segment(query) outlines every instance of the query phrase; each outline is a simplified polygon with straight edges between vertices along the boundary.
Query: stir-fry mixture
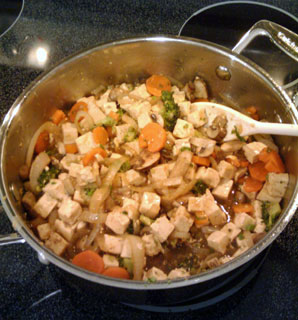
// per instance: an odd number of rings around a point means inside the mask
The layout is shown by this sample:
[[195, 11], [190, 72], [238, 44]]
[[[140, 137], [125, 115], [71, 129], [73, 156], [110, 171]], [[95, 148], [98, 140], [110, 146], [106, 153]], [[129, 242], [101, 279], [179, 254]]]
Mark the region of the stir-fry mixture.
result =
[[[43, 244], [56, 254], [87, 270], [116, 278], [142, 280], [153, 282], [190, 276], [218, 266], [240, 255], [250, 248], [270, 230], [281, 212], [280, 202], [284, 196], [288, 183], [288, 175], [275, 143], [270, 136], [258, 135], [251, 137], [241, 137], [235, 126], [235, 141], [223, 142], [226, 133], [227, 119], [224, 113], [219, 115], [208, 126], [205, 108], [195, 104], [199, 101], [209, 101], [207, 87], [203, 79], [198, 77], [184, 86], [173, 85], [168, 78], [154, 74], [143, 83], [135, 85], [125, 83], [107, 88], [99, 88], [92, 96], [80, 98], [67, 113], [57, 109], [49, 121], [43, 124], [34, 135], [28, 149], [26, 163], [20, 169], [20, 176], [24, 182], [24, 191], [22, 201], [28, 223]], [[252, 106], [246, 109], [246, 113], [259, 121], [258, 109]]]

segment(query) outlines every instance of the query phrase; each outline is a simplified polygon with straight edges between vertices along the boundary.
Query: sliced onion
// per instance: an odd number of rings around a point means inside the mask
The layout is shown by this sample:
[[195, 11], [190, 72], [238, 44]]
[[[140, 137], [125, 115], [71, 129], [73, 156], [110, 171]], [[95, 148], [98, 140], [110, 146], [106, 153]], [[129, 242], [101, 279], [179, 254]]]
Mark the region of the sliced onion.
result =
[[145, 252], [145, 250], [143, 242], [140, 237], [133, 235], [129, 235], [126, 237], [128, 237], [131, 248], [133, 265], [133, 273], [134, 275], [133, 280], [142, 280], [144, 264]]
[[188, 232], [183, 232], [175, 230], [171, 233], [170, 238], [171, 239], [181, 239], [186, 240], [190, 238], [190, 233]]
[[[79, 110], [76, 115], [74, 123], [76, 125], [77, 129], [78, 130], [80, 134], [82, 134], [86, 133], [86, 130], [89, 131], [94, 126], [94, 122], [91, 116], [86, 112], [82, 110]], [[88, 128], [84, 131], [80, 125], [80, 121], [82, 121], [82, 118], [86, 120], [88, 124]]]
[[93, 228], [86, 241], [85, 246], [85, 247], [89, 247], [92, 243], [98, 234], [100, 230], [101, 226], [101, 224], [102, 223], [98, 222], [94, 224]]
[[111, 165], [108, 171], [103, 180], [102, 187], [98, 188], [94, 193], [91, 198], [89, 206], [89, 211], [92, 213], [98, 213], [104, 202], [108, 197], [110, 194], [111, 189], [113, 181], [117, 173], [126, 159], [125, 157], [121, 157], [123, 158], [116, 159]]
[[126, 114], [123, 114], [122, 116], [122, 120], [123, 122], [128, 124], [135, 129], [138, 129], [138, 126], [136, 121], [132, 118]]
[[101, 224], [105, 223], [107, 216], [107, 214], [103, 213], [92, 213], [87, 210], [86, 210], [80, 215], [79, 220], [84, 221], [90, 223], [95, 223], [100, 222]]
[[189, 192], [194, 186], [197, 181], [198, 180], [194, 178], [193, 180], [187, 183], [183, 183], [174, 191], [168, 196], [164, 197], [162, 197], [162, 202], [166, 204], [168, 203], [172, 203], [174, 200], [183, 195]]
[[38, 178], [39, 178], [42, 172], [45, 168], [50, 162], [51, 161], [49, 156], [45, 152], [41, 152], [34, 160], [31, 167], [29, 177], [30, 184], [31, 188], [34, 193], [37, 193], [38, 182]]
[[217, 231], [219, 230], [212, 226], [203, 226], [202, 228], [201, 226], [201, 231], [205, 234], [211, 233], [215, 231]]
[[52, 122], [48, 121], [41, 125], [34, 134], [30, 142], [27, 153], [26, 158], [26, 163], [29, 168], [31, 165], [33, 155], [35, 146], [38, 138], [40, 134], [44, 131], [47, 131], [48, 133], [52, 133], [56, 142], [60, 140], [61, 138], [61, 132], [58, 126], [56, 125]]

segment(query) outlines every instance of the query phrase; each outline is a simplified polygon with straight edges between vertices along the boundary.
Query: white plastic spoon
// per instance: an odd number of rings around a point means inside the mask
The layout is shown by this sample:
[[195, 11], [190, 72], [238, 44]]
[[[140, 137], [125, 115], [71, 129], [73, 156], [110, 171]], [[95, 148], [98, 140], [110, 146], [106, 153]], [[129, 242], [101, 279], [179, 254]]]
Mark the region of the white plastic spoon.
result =
[[205, 127], [207, 127], [212, 124], [213, 120], [219, 115], [225, 115], [227, 119], [227, 133], [223, 140], [224, 141], [228, 141], [238, 139], [236, 138], [257, 134], [270, 134], [277, 135], [298, 136], [298, 125], [292, 124], [269, 123], [257, 121], [229, 107], [220, 104], [209, 102], [197, 102], [192, 104], [192, 108], [198, 110], [204, 109], [206, 114], [207, 120]]

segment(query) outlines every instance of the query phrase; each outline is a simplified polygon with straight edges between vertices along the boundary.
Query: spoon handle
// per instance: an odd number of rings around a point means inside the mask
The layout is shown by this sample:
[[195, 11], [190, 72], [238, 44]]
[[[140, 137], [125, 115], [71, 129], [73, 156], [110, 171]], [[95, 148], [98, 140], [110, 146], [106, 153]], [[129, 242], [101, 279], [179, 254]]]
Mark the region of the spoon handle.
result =
[[251, 134], [258, 134], [256, 133], [263, 134], [281, 135], [294, 136], [298, 136], [298, 125], [292, 124], [288, 124], [270, 123], [258, 122], [257, 127], [253, 128]]

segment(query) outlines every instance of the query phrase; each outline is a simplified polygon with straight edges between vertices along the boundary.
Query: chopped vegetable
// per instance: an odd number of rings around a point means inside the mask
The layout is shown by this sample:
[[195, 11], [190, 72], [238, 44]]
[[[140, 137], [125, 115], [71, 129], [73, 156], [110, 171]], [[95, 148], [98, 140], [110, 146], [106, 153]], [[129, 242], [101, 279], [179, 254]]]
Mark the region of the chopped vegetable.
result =
[[113, 127], [116, 123], [115, 119], [111, 118], [113, 117], [108, 116], [101, 121], [101, 125], [103, 125], [105, 127]]
[[254, 231], [255, 227], [255, 225], [254, 224], [250, 224], [246, 226], [245, 229], [246, 231], [250, 231], [250, 232]]
[[120, 172], [125, 172], [129, 170], [130, 170], [131, 166], [130, 162], [129, 161], [125, 161], [122, 165], [119, 171]]
[[147, 280], [148, 283], [154, 283], [158, 280], [154, 277], [149, 277]]
[[140, 215], [140, 222], [147, 226], [150, 226], [154, 221], [154, 220], [146, 216], [142, 215]]
[[270, 202], [263, 202], [262, 205], [262, 217], [266, 225], [266, 231], [268, 232], [273, 226], [276, 220], [280, 214], [281, 212], [281, 208], [279, 204], [280, 203]]
[[124, 141], [126, 142], [130, 142], [136, 139], [137, 135], [137, 133], [136, 129], [135, 129], [132, 127], [130, 127], [124, 137]]
[[96, 144], [99, 144], [104, 145], [109, 141], [109, 137], [108, 133], [104, 127], [97, 126], [99, 127], [94, 128], [92, 132], [93, 136], [93, 139]]
[[183, 147], [179, 150], [182, 152], [188, 150], [186, 151], [191, 151], [191, 148], [187, 147]]
[[85, 102], [81, 101], [80, 101], [76, 103], [72, 106], [72, 107], [68, 114], [70, 121], [73, 122], [75, 121], [76, 115], [79, 110], [83, 110], [85, 111], [89, 110], [87, 108], [87, 104]]
[[56, 166], [52, 166], [47, 170], [48, 169], [44, 169], [38, 179], [38, 185], [41, 191], [43, 187], [45, 187], [46, 183], [47, 185], [51, 179], [55, 179], [60, 173], [60, 172], [59, 168], [55, 167]]
[[277, 152], [273, 150], [263, 149], [259, 156], [259, 160], [265, 163], [265, 169], [269, 172], [280, 173], [284, 173], [285, 171], [285, 167], [281, 158]]
[[167, 137], [166, 132], [163, 128], [162, 126], [157, 123], [149, 123], [142, 129], [139, 138], [139, 144], [141, 148], [148, 148], [148, 151], [152, 152], [152, 153], [160, 151], [165, 145]]
[[50, 141], [49, 137], [49, 133], [46, 131], [42, 131], [44, 132], [41, 132], [37, 139], [35, 147], [35, 152], [38, 154], [44, 151], [48, 148]]
[[192, 162], [198, 165], [209, 167], [210, 165], [210, 161], [209, 157], [202, 157], [194, 155], [193, 154], [192, 161]]
[[248, 168], [250, 174], [253, 179], [263, 182], [266, 181], [266, 177], [268, 173], [268, 172], [265, 167], [265, 163], [261, 161], [259, 161], [253, 164], [249, 164]]
[[67, 144], [65, 145], [65, 149], [66, 153], [74, 154], [78, 152], [78, 149], [76, 143], [72, 144]]
[[242, 137], [241, 136], [239, 133], [238, 129], [235, 125], [234, 128], [232, 131], [232, 133], [234, 133], [238, 139], [239, 140], [242, 142], [245, 142], [245, 139]]
[[209, 224], [209, 219], [207, 215], [202, 211], [199, 211], [195, 212], [195, 222], [194, 220], [196, 227], [198, 227], [199, 228], [205, 225]]
[[172, 132], [173, 131], [176, 124], [177, 120], [180, 116], [180, 111], [179, 107], [175, 102], [173, 98], [173, 93], [167, 91], [163, 91], [162, 94], [162, 100], [164, 105], [161, 114], [164, 120], [164, 123], [165, 129]]
[[253, 106], [249, 106], [251, 107], [248, 107], [245, 109], [247, 113], [250, 113], [248, 114], [252, 115], [257, 113], [257, 109]]
[[120, 116], [120, 120], [122, 117], [126, 112], [124, 109], [119, 108], [116, 113]]
[[89, 197], [91, 197], [95, 191], [96, 189], [96, 187], [85, 187], [84, 189], [84, 193]]
[[113, 119], [117, 122], [120, 120], [120, 114], [113, 111], [112, 110], [109, 114], [109, 118], [110, 117]]
[[253, 177], [247, 177], [249, 178], [245, 179], [244, 186], [244, 190], [247, 192], [257, 192], [261, 190], [263, 186], [263, 183], [259, 181], [252, 178]]
[[159, 75], [153, 75], [146, 80], [146, 85], [147, 91], [151, 94], [155, 96], [162, 96], [162, 91], [171, 91], [171, 83], [169, 79], [163, 76]]
[[208, 187], [202, 180], [198, 180], [191, 191], [195, 194], [199, 194], [203, 195], [206, 191], [206, 190]]
[[238, 236], [238, 237], [240, 240], [244, 240], [244, 236], [243, 233], [240, 233]]
[[100, 256], [95, 252], [90, 250], [86, 250], [78, 254], [73, 258], [72, 263], [80, 267], [89, 271], [101, 274], [104, 270], [104, 263], [102, 257]]
[[251, 213], [255, 210], [253, 210], [253, 206], [252, 205], [248, 203], [243, 203], [245, 204], [237, 204], [233, 205], [233, 211], [236, 213]]
[[102, 274], [106, 276], [115, 278], [124, 279], [130, 279], [130, 276], [128, 272], [125, 268], [119, 267], [109, 267], [103, 271]]
[[58, 125], [59, 123], [63, 121], [66, 117], [65, 113], [62, 110], [58, 109], [54, 112], [54, 113], [51, 118], [54, 124]]
[[88, 152], [85, 155], [82, 160], [84, 166], [87, 166], [94, 158], [96, 154], [98, 154], [105, 158], [106, 156], [107, 158], [107, 153], [103, 148], [99, 147], [92, 149]]
[[120, 262], [119, 260], [120, 267], [121, 267], [125, 268], [128, 272], [131, 277], [133, 274], [133, 263], [131, 258], [120, 258]]

